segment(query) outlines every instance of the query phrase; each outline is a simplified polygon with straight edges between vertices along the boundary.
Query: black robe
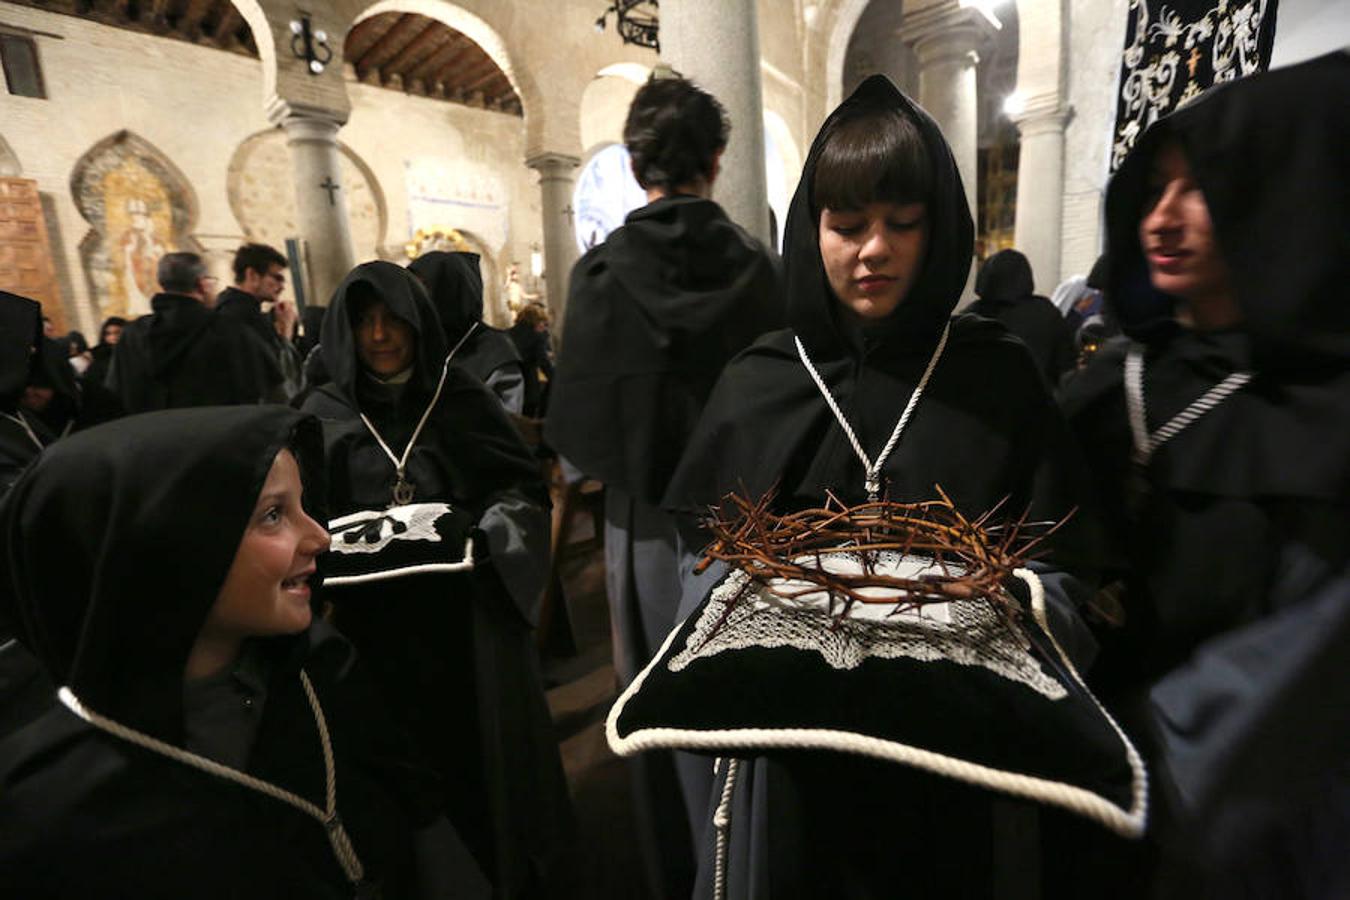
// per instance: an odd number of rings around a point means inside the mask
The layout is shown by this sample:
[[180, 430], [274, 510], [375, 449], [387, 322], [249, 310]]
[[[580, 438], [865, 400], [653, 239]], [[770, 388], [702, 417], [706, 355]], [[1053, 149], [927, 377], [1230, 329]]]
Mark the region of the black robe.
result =
[[[1092, 467], [1108, 518], [1116, 579], [1124, 586], [1124, 629], [1103, 634], [1104, 654], [1092, 676], [1146, 745], [1154, 781], [1155, 864], [1113, 884], [1125, 895], [1315, 898], [1350, 896], [1350, 691], [1350, 319], [1344, 288], [1350, 280], [1350, 58], [1342, 53], [1220, 87], [1146, 131], [1108, 188], [1107, 223], [1111, 269], [1107, 297], [1129, 338], [1144, 349], [1147, 428], [1153, 432], [1235, 370], [1255, 373], [1251, 382], [1162, 445], [1149, 460], [1142, 485], [1133, 470], [1122, 370], [1128, 342], [1107, 349], [1067, 388], [1062, 402]], [[1178, 140], [1204, 196], [1243, 321], [1232, 329], [1206, 332], [1183, 328], [1174, 321], [1175, 299], [1152, 290], [1137, 236], [1153, 155], [1165, 140]]]
[[483, 321], [483, 286], [478, 253], [433, 251], [418, 257], [407, 266], [423, 283], [431, 297], [444, 332], [447, 348], [459, 347], [452, 360], [452, 365], [465, 371], [486, 385], [498, 398], [507, 412], [522, 414], [524, 401], [524, 377], [520, 357], [513, 343], [504, 331], [492, 327]]
[[[86, 708], [181, 749], [190, 741], [183, 672], [190, 650], [221, 588], [272, 462], [288, 446], [302, 465], [306, 508], [321, 516], [322, 455], [318, 423], [290, 410], [272, 407], [176, 411], [133, 417], [73, 436], [52, 446], [0, 504], [0, 613], [55, 684], [67, 686]], [[8, 897], [338, 898], [353, 894], [321, 824], [283, 802], [127, 742], [87, 723], [49, 695], [48, 710], [0, 743], [0, 880]], [[350, 645], [321, 623], [297, 635], [250, 639], [266, 684], [245, 771], [323, 806], [326, 783], [319, 734], [299, 677], [307, 672], [323, 710], [336, 762], [337, 808], [368, 878], [392, 898], [413, 896], [412, 832], [436, 819], [439, 786], [430, 772], [415, 765], [401, 734], [386, 721], [357, 670]], [[460, 872], [472, 884], [473, 866]]]
[[18, 404], [39, 361], [35, 354], [42, 341], [42, 320], [40, 303], [11, 293], [0, 291], [0, 415], [0, 480], [0, 497], [12, 485], [24, 468], [52, 438], [44, 425], [34, 417], [23, 413]]
[[[906, 430], [883, 467], [883, 492], [898, 502], [934, 499], [939, 484], [961, 510], [978, 516], [1001, 501], [1014, 518], [1026, 510], [1033, 521], [1060, 520], [1082, 501], [1085, 484], [1066, 428], [1028, 351], [998, 324], [972, 316], [950, 317], [966, 281], [974, 230], [956, 164], [936, 124], [882, 76], [873, 76], [828, 119], [813, 146], [789, 212], [784, 242], [789, 329], [768, 334], [733, 361], [717, 384], [666, 496], [667, 504], [693, 517], [732, 490], [756, 497], [776, 486], [780, 512], [821, 505], [828, 489], [848, 505], [866, 500], [863, 466], [798, 356], [793, 339], [798, 336], [869, 454], [884, 446], [949, 322], [949, 341]], [[988, 897], [1001, 879], [1026, 878], [997, 863], [995, 841], [1028, 829], [994, 823], [1035, 821], [1030, 806], [889, 763], [817, 751], [745, 762], [732, 805], [728, 897], [883, 897], [907, 890], [920, 897]], [[897, 109], [918, 125], [934, 167], [927, 258], [908, 295], [890, 317], [863, 328], [845, 322], [827, 280], [818, 244], [817, 213], [810, 191], [817, 160], [833, 123], [851, 105]], [[1090, 566], [1095, 554], [1094, 528], [1081, 514], [1056, 535], [1050, 561], [1060, 565]], [[697, 897], [710, 896], [714, 859], [710, 845], [701, 860]], [[1050, 597], [1066, 635], [1078, 627], [1071, 602]], [[1012, 867], [1036, 868], [1035, 851]]]
[[524, 400], [522, 415], [531, 418], [541, 418], [546, 414], [548, 394], [554, 375], [553, 354], [550, 335], [547, 330], [540, 332], [529, 322], [516, 322], [507, 332], [520, 357], [524, 376]]
[[1059, 311], [1048, 299], [1035, 294], [1031, 269], [1026, 257], [1016, 250], [1004, 250], [986, 260], [977, 277], [975, 291], [979, 298], [966, 311], [999, 321], [1027, 346], [1048, 383], [1054, 385], [1075, 364], [1074, 332]]
[[278, 400], [288, 400], [300, 392], [303, 378], [303, 359], [295, 346], [277, 333], [269, 316], [263, 313], [258, 297], [231, 285], [217, 296], [215, 309], [218, 316], [233, 318], [248, 327], [273, 354], [282, 377], [281, 395]]
[[144, 316], [127, 325], [116, 348], [106, 384], [129, 413], [194, 406], [254, 404], [268, 398], [283, 380], [274, 355], [251, 327], [232, 317], [218, 315], [190, 296], [162, 292], [151, 299], [153, 315]]
[[[570, 826], [569, 802], [538, 669], [532, 634], [547, 568], [550, 526], [547, 493], [538, 468], [502, 408], [484, 386], [463, 371], [450, 366], [440, 398], [409, 460], [407, 475], [416, 488], [415, 502], [442, 500], [466, 512], [478, 530], [478, 566], [472, 573], [423, 575], [330, 591], [336, 622], [368, 663], [391, 709], [448, 782], [446, 810], [492, 881], [497, 897], [548, 896]], [[311, 393], [303, 408], [322, 418], [330, 471], [331, 508], [334, 516], [388, 506], [395, 470], [359, 417], [363, 411], [393, 449], [401, 453], [436, 389], [446, 354], [443, 334], [427, 293], [407, 269], [376, 261], [355, 268], [338, 288], [324, 325], [322, 348], [334, 380]], [[401, 388], [375, 382], [358, 364], [351, 320], [352, 293], [371, 289], [416, 333], [416, 361], [409, 380]]]
[[759, 335], [783, 322], [777, 273], [769, 253], [710, 200], [678, 195], [660, 199], [629, 214], [624, 225], [579, 260], [571, 276], [565, 327], [545, 430], [548, 443], [582, 471], [650, 505], [658, 505], [710, 392], [725, 364]]

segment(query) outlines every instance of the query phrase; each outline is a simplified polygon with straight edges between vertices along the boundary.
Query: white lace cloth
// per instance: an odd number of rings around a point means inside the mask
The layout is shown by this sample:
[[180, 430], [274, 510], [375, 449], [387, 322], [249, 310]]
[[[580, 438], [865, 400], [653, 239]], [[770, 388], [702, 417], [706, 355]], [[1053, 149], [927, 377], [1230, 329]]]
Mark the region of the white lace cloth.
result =
[[[933, 604], [897, 613], [891, 604], [854, 604], [845, 618], [833, 627], [838, 601], [833, 612], [827, 594], [819, 589], [788, 600], [781, 595], [810, 589], [810, 583], [777, 579], [769, 583], [775, 589], [753, 584], [745, 570], [735, 570], [712, 593], [683, 649], [671, 658], [668, 669], [677, 672], [700, 660], [722, 653], [757, 648], [790, 648], [817, 653], [834, 669], [851, 670], [870, 658], [906, 658], [925, 662], [946, 661], [966, 666], [976, 666], [1029, 688], [1053, 701], [1068, 696], [1065, 687], [1047, 674], [1033, 656], [1027, 638], [983, 601]], [[881, 553], [874, 571], [880, 574], [906, 578], [954, 572], [922, 559]], [[843, 552], [822, 556], [822, 567], [833, 572], [861, 572], [857, 556]], [[880, 598], [899, 595], [891, 589], [867, 588], [863, 593]], [[729, 615], [726, 608], [743, 589], [746, 593]]]

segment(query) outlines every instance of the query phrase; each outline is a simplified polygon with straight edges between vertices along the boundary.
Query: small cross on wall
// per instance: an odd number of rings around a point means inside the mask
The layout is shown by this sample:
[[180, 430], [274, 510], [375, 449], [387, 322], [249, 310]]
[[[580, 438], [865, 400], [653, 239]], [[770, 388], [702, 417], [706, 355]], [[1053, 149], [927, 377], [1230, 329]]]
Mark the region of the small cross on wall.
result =
[[568, 218], [569, 227], [573, 222], [573, 216], [575, 211], [569, 202], [562, 208], [561, 213]]
[[320, 188], [328, 192], [328, 198], [331, 206], [335, 206], [335, 193], [340, 189], [340, 185], [334, 182], [330, 176], [326, 176], [323, 182], [319, 183]]

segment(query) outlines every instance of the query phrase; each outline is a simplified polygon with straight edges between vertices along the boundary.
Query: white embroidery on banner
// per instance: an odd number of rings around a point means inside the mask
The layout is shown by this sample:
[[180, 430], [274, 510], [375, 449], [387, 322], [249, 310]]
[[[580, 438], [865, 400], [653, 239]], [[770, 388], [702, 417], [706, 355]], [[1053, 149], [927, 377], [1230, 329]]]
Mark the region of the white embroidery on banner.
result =
[[[1185, 22], [1175, 10], [1165, 5], [1160, 7], [1157, 21], [1150, 21], [1148, 0], [1130, 0], [1130, 13], [1133, 18], [1133, 40], [1123, 51], [1124, 69], [1120, 86], [1121, 105], [1112, 152], [1111, 170], [1119, 166], [1144, 130], [1158, 119], [1200, 95], [1207, 86], [1196, 78], [1196, 65], [1203, 56], [1202, 47], [1208, 41], [1212, 84], [1227, 82], [1260, 71], [1263, 66], [1260, 50], [1261, 26], [1268, 13], [1269, 0], [1248, 0], [1244, 4], [1223, 0], [1192, 22]], [[1182, 92], [1173, 98], [1182, 68], [1188, 72]]]
[[330, 550], [343, 554], [371, 554], [380, 552], [396, 541], [413, 541], [440, 542], [442, 538], [435, 528], [435, 523], [452, 510], [449, 504], [437, 502], [405, 505], [383, 510], [371, 510], [358, 512], [330, 521], [328, 527], [331, 536]]
[[[946, 661], [966, 666], [976, 666], [1023, 685], [1052, 700], [1064, 699], [1068, 692], [1038, 664], [1024, 635], [1012, 627], [987, 604], [979, 602], [944, 603], [898, 613], [888, 604], [854, 604], [847, 616], [835, 626], [829, 599], [822, 590], [786, 599], [779, 593], [796, 593], [806, 586], [804, 582], [771, 581], [776, 592], [751, 583], [747, 572], [738, 569], [714, 589], [683, 649], [669, 660], [668, 669], [678, 672], [700, 659], [752, 648], [788, 648], [817, 653], [834, 669], [852, 670], [868, 658], [906, 658], [925, 662]], [[911, 578], [926, 570], [939, 571], [928, 561], [882, 553], [875, 571]], [[833, 569], [856, 558], [842, 554], [822, 558], [823, 566]], [[728, 605], [744, 590], [746, 594], [728, 613]]]

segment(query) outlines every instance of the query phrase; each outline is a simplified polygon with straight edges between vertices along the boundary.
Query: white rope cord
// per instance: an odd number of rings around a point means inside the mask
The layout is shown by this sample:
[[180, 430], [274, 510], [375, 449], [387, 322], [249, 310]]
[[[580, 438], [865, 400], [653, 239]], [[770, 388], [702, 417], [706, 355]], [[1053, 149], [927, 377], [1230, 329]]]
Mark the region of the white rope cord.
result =
[[364, 879], [363, 867], [343, 826], [337, 810], [335, 769], [329, 733], [321, 706], [307, 674], [301, 670], [300, 679], [315, 720], [321, 744], [326, 780], [325, 808], [321, 809], [311, 802], [285, 789], [228, 766], [152, 737], [101, 715], [85, 707], [68, 687], [62, 686], [57, 693], [60, 701], [77, 716], [92, 726], [113, 736], [199, 770], [261, 793], [292, 806], [319, 822], [324, 827], [335, 855], [347, 878], [354, 884]]
[[[740, 763], [739, 759], [727, 759], [727, 771], [719, 802], [714, 814], [713, 822], [716, 833], [714, 884], [714, 900], [725, 900], [727, 885], [727, 865], [731, 820], [731, 807]], [[719, 758], [715, 764], [715, 769], [723, 760]]]
[[39, 450], [45, 449], [44, 445], [33, 430], [21, 413], [17, 414], [2, 413], [4, 417], [18, 424], [26, 433]]
[[359, 416], [395, 468], [396, 476], [393, 499], [396, 505], [406, 505], [413, 500], [413, 489], [405, 478], [406, 467], [410, 454], [417, 442], [424, 427], [440, 398], [448, 373], [450, 362], [455, 354], [475, 331], [479, 323], [475, 321], [446, 356], [437, 386], [433, 396], [421, 417], [401, 456], [396, 456], [388, 444], [383, 438], [364, 412], [359, 412]]
[[1132, 434], [1134, 457], [1137, 462], [1146, 463], [1160, 446], [1248, 383], [1253, 376], [1251, 372], [1235, 372], [1213, 387], [1152, 434], [1148, 433], [1143, 381], [1145, 365], [1143, 348], [1136, 344], [1129, 351], [1125, 360], [1124, 377], [1129, 422]]
[[[1130, 809], [1124, 809], [1094, 791], [1048, 779], [999, 769], [890, 740], [833, 729], [799, 728], [742, 728], [711, 730], [660, 727], [642, 729], [621, 737], [618, 723], [628, 703], [637, 695], [649, 674], [662, 662], [682, 629], [679, 625], [670, 632], [660, 650], [613, 704], [605, 722], [607, 744], [620, 757], [653, 750], [679, 749], [697, 752], [822, 749], [899, 763], [970, 784], [1065, 808], [1100, 824], [1125, 837], [1137, 838], [1145, 831], [1147, 778], [1142, 759], [1122, 730], [1093, 697], [1094, 704], [1101, 710], [1122, 742], [1132, 771], [1132, 796]], [[1015, 573], [1030, 584], [1034, 605], [1044, 606], [1044, 592], [1038, 577], [1026, 569]], [[1061, 649], [1056, 647], [1082, 691], [1092, 696]]]
[[886, 443], [875, 462], [868, 457], [853, 429], [843, 414], [831, 392], [812, 363], [799, 337], [794, 338], [801, 361], [811, 376], [840, 425], [865, 469], [865, 487], [870, 501], [878, 499], [881, 487], [881, 471], [886, 460], [897, 444], [945, 348], [950, 330], [950, 322], [944, 328], [933, 354], [920, 380]]

